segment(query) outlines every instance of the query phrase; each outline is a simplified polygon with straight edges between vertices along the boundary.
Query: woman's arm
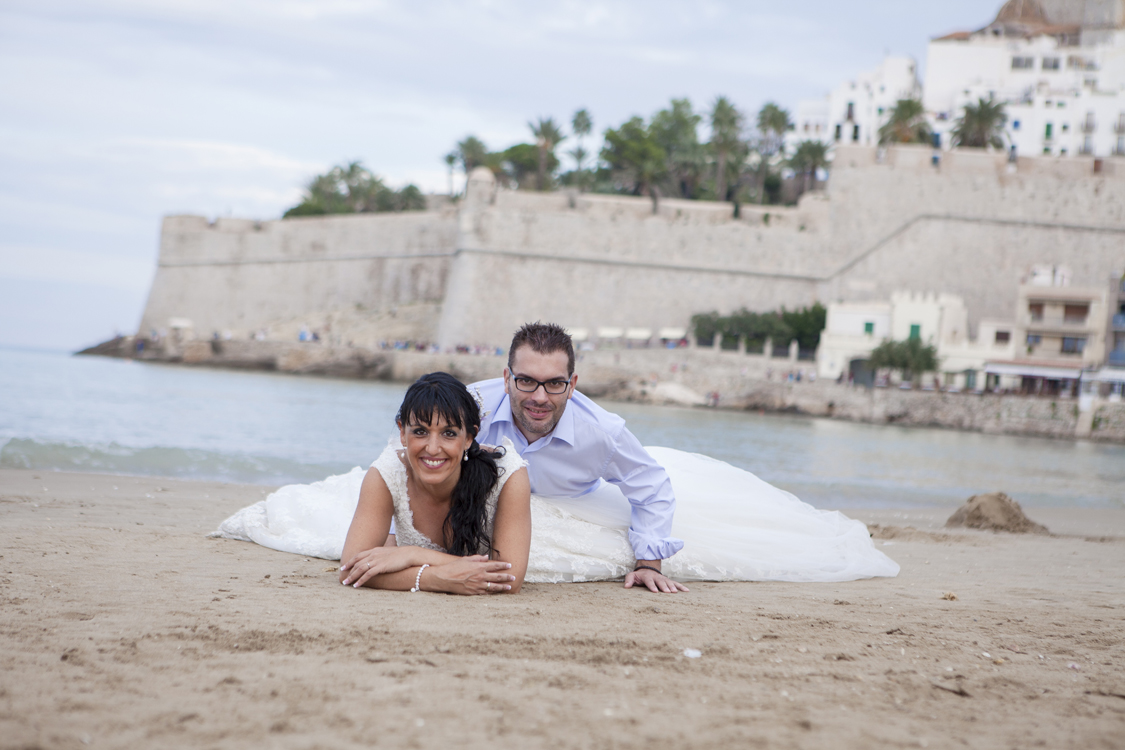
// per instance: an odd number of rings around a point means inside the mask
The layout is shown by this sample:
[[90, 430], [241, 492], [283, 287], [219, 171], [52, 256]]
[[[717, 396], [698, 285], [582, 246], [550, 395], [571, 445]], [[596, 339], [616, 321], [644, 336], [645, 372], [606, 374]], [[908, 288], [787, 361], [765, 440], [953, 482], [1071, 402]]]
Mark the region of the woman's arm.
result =
[[505, 561], [490, 561], [484, 556], [461, 557], [413, 546], [386, 546], [378, 540], [387, 541], [393, 509], [393, 501], [385, 482], [377, 470], [372, 468], [368, 472], [361, 487], [360, 496], [344, 545], [339, 579], [345, 584], [394, 590], [409, 591], [414, 585], [419, 567], [424, 564], [430, 565], [422, 572], [422, 590], [462, 594], [499, 593], [516, 583], [508, 570], [511, 566]]
[[522, 585], [527, 570], [531, 538], [530, 485], [526, 468], [520, 468], [507, 479], [500, 493], [493, 527], [493, 559], [502, 561], [512, 564], [509, 573], [515, 578], [511, 585], [511, 593], [518, 593]]
[[378, 470], [372, 467], [367, 473], [361, 487], [359, 500], [344, 544], [339, 575], [341, 583], [357, 587], [366, 585], [373, 576], [396, 572], [423, 564], [436, 565], [461, 559], [454, 556], [417, 547], [388, 544], [393, 537], [388, 536], [393, 509], [393, 502], [390, 491]]

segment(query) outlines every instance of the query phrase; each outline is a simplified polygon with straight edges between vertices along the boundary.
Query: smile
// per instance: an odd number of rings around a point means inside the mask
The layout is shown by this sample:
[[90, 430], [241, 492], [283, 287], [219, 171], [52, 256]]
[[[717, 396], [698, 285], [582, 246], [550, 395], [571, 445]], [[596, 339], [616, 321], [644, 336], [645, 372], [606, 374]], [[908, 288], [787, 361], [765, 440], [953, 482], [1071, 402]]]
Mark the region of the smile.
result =
[[420, 458], [421, 463], [428, 468], [435, 469], [440, 468], [448, 462], [448, 459]]

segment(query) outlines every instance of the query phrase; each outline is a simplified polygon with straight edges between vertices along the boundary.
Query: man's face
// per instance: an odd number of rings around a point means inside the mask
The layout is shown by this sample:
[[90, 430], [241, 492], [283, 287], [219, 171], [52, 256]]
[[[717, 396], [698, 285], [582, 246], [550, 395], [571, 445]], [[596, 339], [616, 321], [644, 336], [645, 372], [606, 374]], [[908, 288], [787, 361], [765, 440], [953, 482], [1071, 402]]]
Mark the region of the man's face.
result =
[[[568, 357], [565, 351], [559, 351], [548, 354], [539, 353], [527, 346], [521, 346], [513, 355], [511, 369], [504, 369], [505, 388], [510, 398], [513, 416], [518, 429], [530, 443], [550, 433], [559, 421], [577, 383], [577, 375], [567, 376]], [[565, 389], [559, 394], [550, 394], [535, 381], [553, 384], [558, 387], [565, 383]], [[531, 393], [520, 388], [535, 388]]]

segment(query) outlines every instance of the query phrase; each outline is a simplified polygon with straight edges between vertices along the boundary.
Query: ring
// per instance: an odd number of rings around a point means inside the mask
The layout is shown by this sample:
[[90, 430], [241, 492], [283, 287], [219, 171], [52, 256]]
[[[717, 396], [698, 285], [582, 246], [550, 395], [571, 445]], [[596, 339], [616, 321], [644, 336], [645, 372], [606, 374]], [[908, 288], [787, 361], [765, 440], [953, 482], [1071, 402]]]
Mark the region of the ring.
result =
[[486, 589], [489, 590], [490, 590], [491, 586], [491, 582], [486, 581]]
[[366, 567], [369, 569], [371, 567], [371, 563], [369, 561], [367, 564], [366, 562]]

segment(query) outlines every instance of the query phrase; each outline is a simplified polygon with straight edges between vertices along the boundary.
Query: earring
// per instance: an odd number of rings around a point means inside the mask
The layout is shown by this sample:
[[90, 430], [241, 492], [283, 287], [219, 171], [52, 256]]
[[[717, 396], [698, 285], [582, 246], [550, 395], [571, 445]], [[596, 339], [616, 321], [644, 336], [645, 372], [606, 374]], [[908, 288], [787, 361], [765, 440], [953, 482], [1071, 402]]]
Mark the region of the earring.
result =
[[467, 462], [468, 458], [468, 452], [467, 449], [463, 455], [463, 462]]

